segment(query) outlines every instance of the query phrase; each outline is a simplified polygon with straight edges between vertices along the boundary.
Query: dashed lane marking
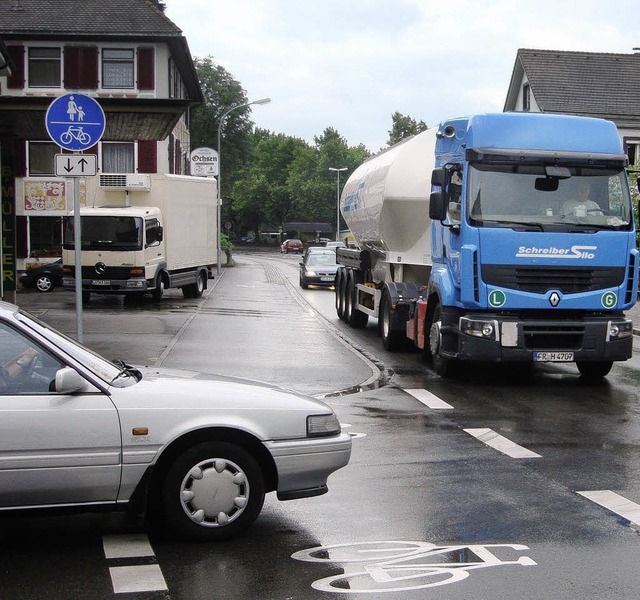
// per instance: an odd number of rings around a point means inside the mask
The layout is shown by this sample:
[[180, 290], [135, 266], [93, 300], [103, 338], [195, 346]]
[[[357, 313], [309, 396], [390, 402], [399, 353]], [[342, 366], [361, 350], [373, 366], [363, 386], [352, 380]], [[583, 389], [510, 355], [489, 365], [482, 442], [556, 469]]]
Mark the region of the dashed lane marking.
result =
[[140, 565], [117, 567], [112, 567], [109, 569], [112, 581], [113, 588], [115, 594], [142, 592], [167, 591], [168, 589], [159, 565], [154, 564], [150, 565]]
[[636, 525], [640, 526], [640, 505], [631, 501], [620, 495], [609, 490], [598, 490], [596, 491], [578, 491], [577, 493], [599, 505], [621, 516]]
[[444, 410], [450, 410], [454, 408], [453, 406], [447, 403], [432, 393], [425, 389], [406, 389], [405, 391], [422, 403], [431, 409]]
[[463, 430], [476, 438], [488, 446], [513, 458], [541, 458], [541, 455], [538, 454], [518, 445], [489, 428], [470, 428]]
[[154, 552], [149, 542], [147, 535], [143, 534], [131, 534], [129, 535], [107, 535], [103, 536], [103, 545], [105, 556], [108, 559], [143, 557], [151, 557], [155, 556]]

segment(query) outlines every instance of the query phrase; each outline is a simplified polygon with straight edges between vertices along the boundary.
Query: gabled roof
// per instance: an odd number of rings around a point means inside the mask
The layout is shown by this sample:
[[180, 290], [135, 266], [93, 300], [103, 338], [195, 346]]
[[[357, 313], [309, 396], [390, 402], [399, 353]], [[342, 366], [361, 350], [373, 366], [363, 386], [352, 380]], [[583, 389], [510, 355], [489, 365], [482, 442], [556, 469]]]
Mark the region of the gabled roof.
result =
[[514, 110], [520, 87], [525, 75], [540, 112], [565, 113], [603, 117], [612, 119], [623, 118], [640, 119], [640, 53], [630, 54], [619, 54], [527, 49], [519, 49], [513, 71], [504, 110]]
[[22, 38], [45, 34], [49, 39], [52, 35], [60, 34], [67, 38], [76, 35], [84, 37], [88, 34], [106, 35], [145, 36], [179, 36], [183, 32], [149, 0], [0, 0], [0, 18], [2, 34], [6, 39], [16, 35]]

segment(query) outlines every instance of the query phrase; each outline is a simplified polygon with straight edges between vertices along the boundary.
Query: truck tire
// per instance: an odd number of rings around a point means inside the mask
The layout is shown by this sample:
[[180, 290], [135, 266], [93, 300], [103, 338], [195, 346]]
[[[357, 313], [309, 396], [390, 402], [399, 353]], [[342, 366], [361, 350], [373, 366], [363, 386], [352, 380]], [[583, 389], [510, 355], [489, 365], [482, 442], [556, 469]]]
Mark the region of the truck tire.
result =
[[160, 273], [157, 277], [154, 290], [152, 292], [152, 297], [153, 301], [157, 303], [161, 302], [163, 296], [164, 288], [164, 281]]
[[430, 361], [435, 371], [439, 376], [444, 378], [452, 376], [456, 372], [457, 361], [443, 356], [440, 353], [442, 345], [442, 336], [441, 332], [442, 322], [441, 318], [442, 312], [441, 306], [436, 299], [436, 304], [433, 310], [431, 317], [428, 322], [429, 327], [428, 340], [426, 340], [424, 351], [425, 355]]
[[341, 289], [342, 281], [344, 273], [344, 268], [339, 268], [336, 273], [334, 284], [335, 305], [336, 311], [338, 318], [342, 319], [343, 315], [343, 306], [340, 289]]
[[392, 311], [391, 300], [388, 291], [385, 290], [382, 295], [379, 316], [379, 329], [383, 346], [387, 351], [394, 352], [401, 350], [403, 348], [405, 339], [404, 332], [392, 329]]
[[576, 363], [579, 372], [582, 377], [588, 380], [593, 380], [605, 377], [610, 371], [613, 365], [613, 361], [595, 361], [593, 362], [581, 361]]
[[352, 271], [349, 276], [345, 288], [345, 320], [351, 327], [356, 329], [365, 327], [368, 321], [368, 315], [360, 311], [355, 307], [356, 299], [356, 284], [362, 281], [362, 277], [360, 273], [356, 271]]
[[339, 287], [335, 290], [339, 297], [339, 303], [338, 314], [340, 318], [344, 321], [346, 321], [345, 317], [346, 289], [347, 281], [347, 277], [348, 273], [345, 271], [342, 275]]
[[175, 459], [162, 476], [161, 489], [162, 512], [172, 529], [181, 537], [203, 541], [216, 541], [229, 538], [244, 530], [255, 521], [262, 508], [265, 495], [264, 476], [258, 463], [245, 449], [233, 443], [221, 442], [205, 442], [187, 449]]
[[205, 277], [202, 271], [197, 273], [195, 283], [184, 286], [182, 290], [184, 298], [200, 298], [202, 295], [205, 288]]

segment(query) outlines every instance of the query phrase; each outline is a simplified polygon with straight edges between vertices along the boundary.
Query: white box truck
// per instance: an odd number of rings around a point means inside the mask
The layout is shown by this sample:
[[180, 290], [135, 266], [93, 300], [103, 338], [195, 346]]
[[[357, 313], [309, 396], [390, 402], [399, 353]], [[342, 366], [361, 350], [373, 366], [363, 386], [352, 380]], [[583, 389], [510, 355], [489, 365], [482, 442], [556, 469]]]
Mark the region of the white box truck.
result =
[[[162, 174], [146, 175], [101, 175], [100, 184], [94, 193], [94, 206], [80, 207], [81, 221], [82, 298], [87, 303], [92, 293], [105, 294], [136, 295], [151, 293], [155, 301], [161, 301], [164, 289], [181, 288], [185, 297], [200, 298], [211, 276], [212, 266], [217, 263], [217, 186], [216, 179]], [[75, 289], [74, 212], [65, 217], [63, 246], [64, 288]]]

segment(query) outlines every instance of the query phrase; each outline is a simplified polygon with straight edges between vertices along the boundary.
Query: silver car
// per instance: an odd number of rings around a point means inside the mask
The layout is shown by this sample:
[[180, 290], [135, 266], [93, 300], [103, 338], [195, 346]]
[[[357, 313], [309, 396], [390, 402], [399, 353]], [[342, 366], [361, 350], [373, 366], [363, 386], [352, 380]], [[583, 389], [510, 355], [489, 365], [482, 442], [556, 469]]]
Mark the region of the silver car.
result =
[[216, 540], [228, 538], [247, 528], [259, 516], [266, 492], [276, 491], [280, 501], [325, 494], [329, 475], [349, 462], [352, 444], [331, 408], [323, 402], [262, 384], [192, 372], [140, 369], [108, 361], [7, 302], [0, 304], [0, 510], [64, 507], [90, 508], [134, 506], [159, 517], [181, 536], [193, 539]]

